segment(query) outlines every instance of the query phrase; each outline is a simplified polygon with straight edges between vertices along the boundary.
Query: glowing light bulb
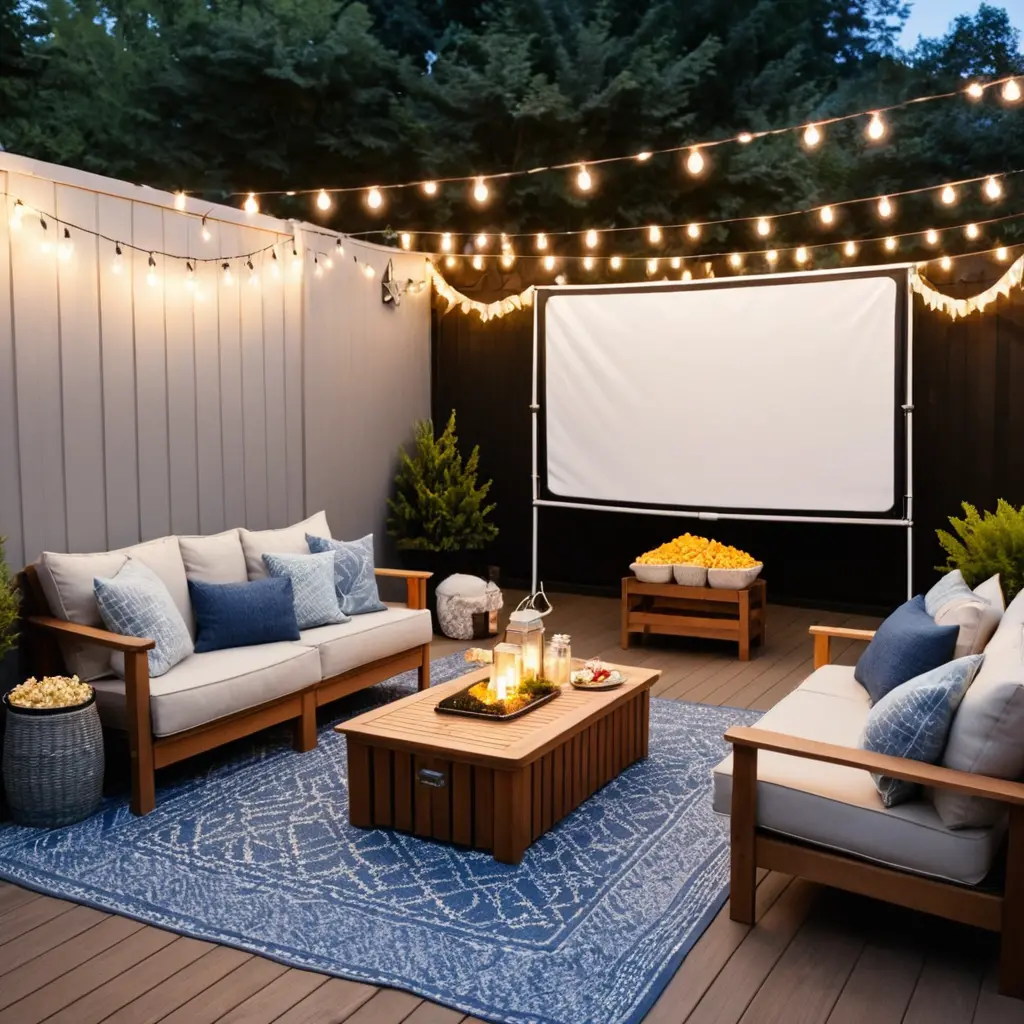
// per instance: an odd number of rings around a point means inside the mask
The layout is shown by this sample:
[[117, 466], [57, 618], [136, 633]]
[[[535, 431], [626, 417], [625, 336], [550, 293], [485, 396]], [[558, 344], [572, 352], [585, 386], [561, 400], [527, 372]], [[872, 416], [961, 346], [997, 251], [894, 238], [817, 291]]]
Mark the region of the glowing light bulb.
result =
[[556, 264], [555, 257], [550, 254], [544, 257], [543, 262], [544, 269], [550, 271], [554, 269]]
[[879, 112], [874, 112], [872, 116], [867, 128], [867, 134], [868, 138], [874, 141], [881, 140], [886, 134], [887, 130], [886, 125]]
[[159, 279], [156, 268], [156, 262], [152, 252], [148, 258], [148, 267], [146, 279], [149, 286], [154, 288], [158, 283]]
[[689, 269], [685, 269], [682, 275], [681, 280], [686, 281], [691, 281], [693, 276], [691, 271]]
[[319, 279], [323, 277], [323, 267], [320, 263], [318, 258], [315, 254], [314, 259], [314, 276]]
[[802, 246], [796, 249], [794, 256], [797, 263], [801, 265], [805, 264], [809, 258], [808, 250]]
[[681, 268], [682, 264], [682, 259], [677, 256], [671, 258], [670, 263], [671, 268], [677, 270]]
[[765, 258], [769, 265], [773, 266], [777, 263], [778, 259], [778, 254], [776, 250], [768, 250], [765, 254]]
[[938, 232], [934, 229], [929, 229], [925, 234], [925, 240], [928, 245], [934, 245], [938, 244], [939, 238]]
[[589, 191], [593, 184], [591, 175], [585, 165], [581, 165], [576, 180], [576, 184], [580, 191], [585, 192]]
[[593, 249], [597, 247], [598, 243], [598, 234], [596, 230], [591, 229], [586, 232], [585, 239], [585, 244], [588, 249]]
[[651, 244], [660, 244], [662, 240], [662, 232], [660, 227], [656, 225], [651, 225], [648, 230], [648, 239]]
[[201, 237], [204, 242], [208, 242], [212, 240], [212, 235], [207, 225], [207, 220], [205, 215], [201, 222]]
[[834, 223], [835, 216], [833, 207], [829, 206], [825, 206], [820, 209], [819, 214], [822, 223], [826, 225], [830, 225]]
[[687, 225], [686, 232], [688, 238], [692, 240], [696, 240], [700, 238], [701, 232], [701, 226], [696, 223], [691, 223]]
[[733, 252], [729, 258], [729, 264], [732, 268], [737, 269], [741, 268], [743, 262], [741, 254]]
[[753, 135], [749, 132], [742, 132], [737, 138], [738, 142], [745, 145], [751, 143], [753, 140]]
[[816, 148], [822, 142], [822, 134], [817, 125], [812, 123], [806, 126], [803, 135], [804, 144], [810, 149]]
[[426, 181], [421, 186], [424, 194], [431, 197], [436, 195], [438, 191], [438, 184], [434, 181]]
[[482, 204], [486, 202], [489, 196], [489, 190], [487, 185], [483, 178], [477, 178], [473, 190], [473, 198], [478, 204]]
[[316, 206], [322, 211], [326, 211], [330, 209], [333, 201], [325, 190], [321, 189], [317, 195]]
[[194, 291], [196, 286], [194, 265], [189, 260], [186, 263], [186, 270], [185, 287], [187, 291]]
[[895, 237], [890, 236], [885, 239], [884, 246], [887, 252], [891, 252], [896, 251], [898, 243]]
[[473, 256], [471, 263], [473, 269], [478, 270], [482, 270], [484, 265], [482, 256], [478, 254]]
[[971, 223], [965, 227], [965, 234], [968, 239], [974, 240], [978, 238], [980, 234], [980, 230], [977, 224]]
[[756, 228], [757, 234], [762, 237], [766, 237], [771, 234], [771, 222], [766, 218], [761, 218], [757, 220]]
[[246, 262], [246, 268], [248, 271], [248, 282], [251, 287], [256, 287], [259, 282], [259, 275], [250, 257]]
[[1021, 98], [1022, 93], [1019, 83], [1014, 79], [1010, 79], [1004, 85], [1002, 91], [1002, 97], [1004, 101], [1012, 103], [1018, 102]]
[[1000, 182], [995, 177], [991, 176], [985, 182], [983, 190], [986, 198], [993, 201], [1002, 197], [1003, 193], [1003, 188]]
[[297, 276], [301, 275], [304, 265], [303, 259], [299, 254], [296, 248], [293, 246], [291, 257], [291, 266], [293, 274]]
[[654, 258], [647, 260], [646, 268], [649, 275], [652, 275], [656, 273], [658, 269], [659, 263], [658, 259]]
[[943, 189], [940, 196], [941, 202], [945, 205], [952, 205], [956, 203], [957, 199], [957, 192], [951, 185], [947, 185]]
[[694, 176], [700, 175], [705, 170], [705, 160], [699, 148], [695, 148], [690, 149], [686, 162], [686, 168], [689, 173]]
[[891, 201], [888, 197], [883, 197], [879, 200], [877, 208], [878, 214], [881, 218], [886, 219], [890, 218], [894, 211], [893, 205]]
[[609, 265], [613, 271], [617, 271], [621, 269], [622, 265], [622, 260], [620, 256], [614, 256], [610, 258]]
[[123, 253], [119, 243], [115, 243], [115, 253], [111, 269], [114, 274], [121, 274], [123, 271]]
[[383, 204], [383, 197], [381, 192], [378, 187], [373, 187], [367, 192], [366, 199], [368, 207], [373, 210], [377, 210], [381, 208]]
[[486, 248], [489, 243], [489, 239], [487, 235], [482, 232], [475, 237], [474, 242], [475, 246], [480, 249]]
[[449, 268], [454, 268], [457, 264], [457, 258], [452, 255], [448, 255], [445, 260], [445, 266]]
[[452, 235], [449, 233], [443, 233], [441, 241], [441, 248], [443, 252], [452, 252], [453, 242]]
[[225, 262], [222, 265], [222, 282], [225, 286], [229, 286], [233, 284], [234, 280], [229, 263]]
[[259, 206], [258, 201], [254, 193], [249, 193], [249, 194], [244, 203], [244, 210], [246, 214], [251, 216], [259, 212]]
[[510, 269], [514, 264], [516, 260], [516, 257], [514, 253], [510, 251], [506, 251], [501, 258], [501, 264], [503, 268]]
[[185, 210], [186, 206], [186, 194], [182, 191], [177, 191], [174, 195], [174, 208], [179, 211]]
[[584, 269], [588, 271], [592, 270], [595, 262], [593, 257], [588, 256], [583, 259], [582, 264]]
[[20, 229], [22, 225], [22, 220], [25, 209], [23, 202], [19, 199], [15, 201], [10, 220], [10, 227], [13, 229]]
[[[344, 249], [343, 244], [341, 239], [339, 238], [336, 243], [335, 249], [335, 253], [340, 259], [344, 254]], [[275, 256], [276, 259], [276, 253]]]
[[851, 240], [845, 243], [844, 248], [844, 255], [851, 258], [857, 255], [857, 244]]
[[546, 234], [540, 232], [536, 237], [536, 248], [540, 251], [546, 250], [548, 246], [548, 240]]
[[373, 279], [375, 276], [375, 272], [374, 267], [368, 264], [364, 264], [363, 268], [363, 272], [364, 276], [368, 279]]
[[1004, 246], [1000, 246], [996, 251], [995, 255], [997, 260], [1001, 262], [1005, 262], [1008, 258], [1008, 249]]
[[965, 91], [969, 97], [976, 100], [982, 98], [984, 94], [984, 87], [978, 82], [971, 82]]
[[652, 153], [648, 151], [642, 151], [635, 155], [637, 156], [634, 158], [639, 162], [646, 162], [650, 160], [652, 156]]
[[951, 269], [952, 265], [952, 259], [948, 256], [943, 256], [940, 262], [942, 269], [947, 271]]
[[65, 226], [62, 239], [57, 248], [57, 253], [58, 257], [61, 261], [66, 262], [70, 259], [73, 253], [73, 242], [68, 228]]
[[407, 250], [411, 248], [412, 239], [410, 234], [404, 231], [400, 236], [400, 245], [402, 249]]

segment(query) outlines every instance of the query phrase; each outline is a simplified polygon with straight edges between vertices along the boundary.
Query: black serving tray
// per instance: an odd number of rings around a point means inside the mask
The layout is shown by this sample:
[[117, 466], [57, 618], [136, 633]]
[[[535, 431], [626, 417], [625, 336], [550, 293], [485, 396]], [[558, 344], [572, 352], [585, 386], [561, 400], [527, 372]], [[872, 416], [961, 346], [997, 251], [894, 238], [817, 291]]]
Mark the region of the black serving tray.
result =
[[490, 679], [475, 682], [440, 701], [434, 708], [437, 713], [454, 715], [494, 721], [508, 721], [522, 716], [551, 701], [560, 695], [561, 688], [556, 688], [549, 693], [537, 698], [518, 710], [508, 714], [491, 713], [468, 708], [463, 704], [471, 689]]

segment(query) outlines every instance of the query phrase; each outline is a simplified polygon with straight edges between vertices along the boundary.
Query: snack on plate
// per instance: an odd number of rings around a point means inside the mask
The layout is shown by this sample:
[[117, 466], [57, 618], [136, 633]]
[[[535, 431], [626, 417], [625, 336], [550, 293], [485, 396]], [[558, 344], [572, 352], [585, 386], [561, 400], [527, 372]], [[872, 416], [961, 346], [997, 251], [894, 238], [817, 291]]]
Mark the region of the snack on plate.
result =
[[657, 565], [693, 565], [711, 569], [741, 569], [752, 568], [761, 564], [748, 553], [729, 545], [725, 545], [718, 541], [686, 533], [640, 556], [635, 561], [640, 564]]

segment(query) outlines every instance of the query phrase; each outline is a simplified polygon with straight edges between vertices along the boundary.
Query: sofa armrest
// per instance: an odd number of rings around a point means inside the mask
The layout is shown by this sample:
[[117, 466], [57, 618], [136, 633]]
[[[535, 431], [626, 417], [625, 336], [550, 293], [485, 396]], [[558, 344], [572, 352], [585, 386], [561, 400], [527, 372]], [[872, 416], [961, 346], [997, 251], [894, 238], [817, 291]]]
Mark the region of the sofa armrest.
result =
[[870, 641], [875, 635], [875, 630], [869, 630], [823, 625], [811, 625], [808, 632], [814, 639], [814, 668], [818, 669], [831, 663], [831, 638], [864, 641]]
[[1024, 784], [955, 770], [910, 759], [891, 756], [787, 735], [757, 728], [731, 727], [725, 734], [725, 739], [737, 749], [745, 752], [745, 762], [751, 754], [755, 763], [757, 749], [856, 768], [923, 785], [993, 800], [1010, 805], [1024, 806]]
[[100, 629], [51, 617], [33, 616], [26, 619], [30, 626], [54, 632], [67, 638], [125, 653], [144, 652], [155, 648], [154, 639], [125, 636]]
[[407, 606], [412, 609], [426, 609], [426, 582], [434, 573], [425, 571], [382, 568], [375, 568], [375, 574], [380, 577], [405, 579], [407, 590]]

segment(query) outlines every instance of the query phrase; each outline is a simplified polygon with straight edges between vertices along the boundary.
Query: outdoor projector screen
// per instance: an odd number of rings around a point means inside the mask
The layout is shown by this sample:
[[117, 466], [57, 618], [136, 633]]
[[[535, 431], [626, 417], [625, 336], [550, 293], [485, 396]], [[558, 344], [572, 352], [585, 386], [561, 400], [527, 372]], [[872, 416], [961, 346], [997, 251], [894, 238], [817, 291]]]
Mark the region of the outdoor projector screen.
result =
[[569, 290], [543, 293], [538, 324], [543, 380], [541, 395], [548, 498], [562, 501], [805, 514], [860, 515], [900, 514], [904, 460], [902, 418], [905, 279], [889, 270], [868, 274], [722, 282], [706, 285]]

